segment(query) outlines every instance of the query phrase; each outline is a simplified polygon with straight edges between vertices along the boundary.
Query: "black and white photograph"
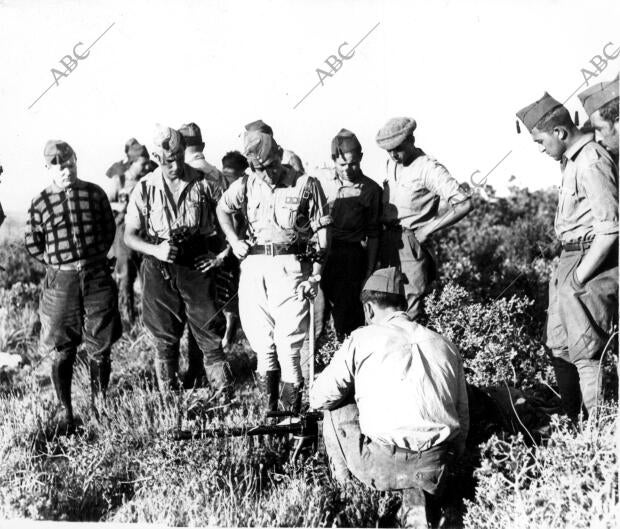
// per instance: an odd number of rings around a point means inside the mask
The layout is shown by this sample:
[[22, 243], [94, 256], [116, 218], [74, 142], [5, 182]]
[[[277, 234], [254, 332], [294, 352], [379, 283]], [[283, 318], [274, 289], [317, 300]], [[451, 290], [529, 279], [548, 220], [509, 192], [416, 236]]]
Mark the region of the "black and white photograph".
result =
[[618, 289], [620, 2], [607, 0], [0, 0], [0, 528], [13, 529], [196, 527], [396, 527], [462, 529], [611, 529], [620, 525]]

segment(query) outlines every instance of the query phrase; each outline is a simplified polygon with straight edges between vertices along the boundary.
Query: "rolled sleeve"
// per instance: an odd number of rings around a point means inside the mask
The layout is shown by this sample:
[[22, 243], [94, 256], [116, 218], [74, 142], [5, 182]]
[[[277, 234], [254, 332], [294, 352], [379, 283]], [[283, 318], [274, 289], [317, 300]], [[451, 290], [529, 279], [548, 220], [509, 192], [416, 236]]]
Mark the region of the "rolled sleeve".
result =
[[223, 192], [218, 202], [218, 206], [226, 213], [231, 214], [242, 209], [243, 203], [245, 199], [244, 195], [247, 184], [248, 186], [247, 177], [243, 177], [233, 182], [227, 190]]
[[590, 204], [593, 218], [593, 230], [596, 235], [618, 234], [618, 184], [614, 169], [610, 160], [602, 158], [595, 163], [591, 164], [582, 171], [582, 183], [585, 194]]
[[334, 355], [329, 365], [317, 378], [311, 388], [310, 393], [310, 406], [315, 409], [333, 409], [347, 396], [354, 386], [354, 374], [353, 363], [354, 347], [353, 340], [350, 338], [344, 341], [340, 348]]
[[425, 185], [427, 189], [439, 196], [443, 200], [453, 205], [466, 201], [470, 198], [470, 194], [449, 172], [444, 166], [435, 160], [429, 159], [424, 174]]

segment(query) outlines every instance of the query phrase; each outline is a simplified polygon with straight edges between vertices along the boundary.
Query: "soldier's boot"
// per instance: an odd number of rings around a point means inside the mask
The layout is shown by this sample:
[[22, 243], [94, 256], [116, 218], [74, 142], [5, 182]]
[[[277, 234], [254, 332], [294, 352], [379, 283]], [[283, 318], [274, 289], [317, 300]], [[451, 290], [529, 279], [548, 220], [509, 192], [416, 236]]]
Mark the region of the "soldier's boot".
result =
[[158, 382], [159, 391], [161, 392], [178, 391], [178, 380], [177, 376], [178, 372], [178, 362], [156, 359], [155, 364], [156, 374]]
[[289, 411], [297, 415], [301, 410], [301, 406], [303, 386], [303, 382], [299, 384], [295, 384], [283, 381], [280, 393], [280, 405], [283, 411]]
[[98, 418], [97, 400], [100, 399], [102, 405], [105, 401], [111, 373], [111, 363], [110, 359], [106, 359], [99, 361], [90, 359], [89, 363], [91, 390], [91, 409]]
[[54, 388], [59, 402], [64, 410], [66, 424], [67, 430], [71, 429], [75, 426], [75, 421], [72, 404], [71, 391], [73, 371], [73, 367], [75, 356], [75, 352], [59, 351], [55, 351], [52, 365], [51, 376]]
[[206, 374], [211, 387], [217, 391], [227, 401], [231, 400], [233, 396], [233, 378], [229, 363], [225, 361], [219, 361], [205, 367]]
[[278, 410], [280, 371], [278, 370], [272, 370], [267, 372], [263, 375], [258, 375], [259, 387], [263, 397], [264, 406], [266, 413], [275, 412]]

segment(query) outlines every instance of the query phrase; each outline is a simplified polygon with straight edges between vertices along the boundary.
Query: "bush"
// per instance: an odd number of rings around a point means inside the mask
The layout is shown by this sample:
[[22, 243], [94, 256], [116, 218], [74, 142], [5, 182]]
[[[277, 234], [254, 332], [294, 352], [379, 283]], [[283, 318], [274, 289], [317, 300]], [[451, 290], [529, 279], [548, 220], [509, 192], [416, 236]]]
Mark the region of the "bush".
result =
[[44, 276], [45, 272], [44, 266], [30, 257], [25, 249], [23, 242], [16, 240], [0, 243], [0, 288], [10, 288], [17, 283], [29, 283], [38, 284]]

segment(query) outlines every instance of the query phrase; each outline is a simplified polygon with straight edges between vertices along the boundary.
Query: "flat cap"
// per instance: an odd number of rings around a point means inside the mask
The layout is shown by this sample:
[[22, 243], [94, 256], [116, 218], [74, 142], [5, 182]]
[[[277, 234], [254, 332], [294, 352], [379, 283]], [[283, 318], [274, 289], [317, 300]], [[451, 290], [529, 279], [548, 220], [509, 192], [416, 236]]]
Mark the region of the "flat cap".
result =
[[619, 97], [619, 85], [620, 73], [616, 78], [605, 82], [597, 83], [583, 91], [578, 96], [589, 117], [596, 111], [606, 104], [614, 99]]
[[331, 145], [331, 155], [334, 160], [346, 152], [359, 151], [361, 152], [362, 148], [358, 139], [354, 133], [347, 129], [342, 128], [332, 140]]
[[246, 133], [244, 139], [244, 154], [251, 165], [260, 167], [270, 164], [274, 157], [280, 150], [279, 146], [270, 134], [254, 130]]
[[162, 157], [167, 157], [178, 153], [184, 151], [185, 147], [184, 139], [178, 131], [169, 127], [156, 124], [155, 131], [153, 139], [153, 143], [155, 147], [155, 152]]
[[417, 126], [415, 119], [407, 117], [396, 117], [389, 120], [380, 128], [376, 136], [376, 141], [379, 147], [386, 150], [390, 150], [399, 146], [409, 134], [413, 132]]
[[377, 269], [368, 279], [364, 285], [363, 290], [381, 292], [391, 294], [399, 294], [404, 296], [404, 282], [401, 272], [395, 267]]
[[185, 141], [186, 146], [197, 146], [203, 143], [201, 131], [198, 125], [192, 122], [188, 124], [183, 124], [179, 129], [180, 134], [182, 135]]
[[60, 164], [65, 162], [71, 158], [75, 153], [69, 144], [61, 140], [48, 140], [44, 148], [44, 158], [48, 164]]
[[543, 96], [538, 100], [531, 104], [526, 106], [516, 113], [516, 115], [525, 125], [531, 134], [532, 131], [545, 115], [563, 105], [559, 102], [546, 92], [545, 92]]
[[273, 136], [273, 131], [271, 127], [260, 119], [249, 123], [245, 125], [245, 129], [247, 132], [254, 131], [259, 131], [267, 134]]

